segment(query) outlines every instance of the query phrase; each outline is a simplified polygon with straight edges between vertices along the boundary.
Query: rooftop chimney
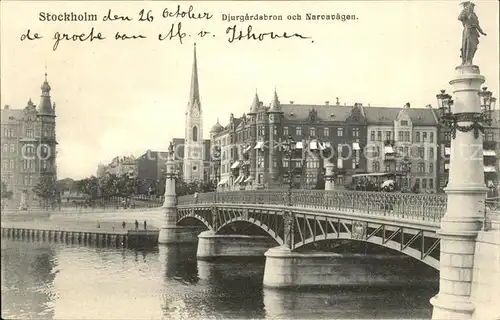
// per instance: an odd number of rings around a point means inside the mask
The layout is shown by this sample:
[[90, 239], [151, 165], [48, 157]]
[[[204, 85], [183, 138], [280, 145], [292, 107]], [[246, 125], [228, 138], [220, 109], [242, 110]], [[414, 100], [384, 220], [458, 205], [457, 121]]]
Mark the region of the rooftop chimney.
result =
[[329, 105], [329, 101], [325, 101], [325, 105]]

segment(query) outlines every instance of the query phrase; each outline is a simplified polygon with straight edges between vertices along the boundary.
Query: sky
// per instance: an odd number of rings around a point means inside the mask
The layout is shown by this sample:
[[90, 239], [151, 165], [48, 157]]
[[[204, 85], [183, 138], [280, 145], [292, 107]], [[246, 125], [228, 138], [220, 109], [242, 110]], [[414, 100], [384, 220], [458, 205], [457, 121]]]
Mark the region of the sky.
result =
[[[79, 179], [94, 174], [99, 163], [108, 164], [114, 156], [139, 155], [148, 150], [167, 150], [170, 139], [184, 136], [185, 111], [188, 104], [194, 41], [197, 45], [199, 82], [204, 124], [204, 137], [208, 138], [210, 129], [219, 118], [222, 125], [227, 124], [231, 111], [237, 117], [248, 111], [256, 91], [265, 104], [270, 103], [275, 88], [282, 103], [323, 104], [338, 97], [341, 104], [359, 102], [363, 105], [397, 107], [408, 101], [415, 107], [436, 106], [436, 95], [440, 89], [449, 89], [454, 70], [460, 63], [462, 25], [457, 19], [461, 9], [460, 1], [446, 0], [442, 1], [377, 1], [265, 2], [235, 2], [91, 1], [2, 1], [0, 15], [1, 104], [22, 109], [31, 97], [37, 105], [46, 65], [53, 103], [57, 104], [58, 177]], [[482, 37], [474, 61], [486, 78], [486, 84], [497, 98], [499, 90], [499, 2], [495, 0], [475, 1], [480, 24], [488, 36]], [[235, 26], [239, 30], [246, 30], [249, 24], [255, 33], [272, 32], [302, 35], [306, 38], [228, 41], [227, 28]], [[80, 22], [40, 21], [40, 12], [55, 14], [67, 12], [97, 14], [98, 21]], [[90, 32], [92, 28], [107, 39], [91, 41], [60, 41], [57, 50], [53, 50], [55, 33], [72, 35]], [[209, 12], [212, 19], [162, 18], [164, 9], [175, 12], [179, 4], [184, 12], [192, 5], [196, 13]], [[222, 14], [239, 15], [244, 14], [282, 15], [282, 21], [223, 21]], [[356, 19], [315, 21], [306, 20], [306, 13], [355, 15]], [[168, 40], [158, 41], [158, 33], [165, 34], [180, 22], [186, 35], [181, 44], [178, 37]], [[146, 39], [114, 40], [115, 32], [146, 35]], [[102, 21], [111, 9], [111, 15], [130, 16], [132, 21]], [[141, 9], [152, 12], [153, 22], [138, 20]], [[44, 38], [37, 40], [19, 40], [29, 30]], [[287, 20], [288, 15], [300, 15], [302, 20]], [[201, 37], [199, 31], [211, 32]]]

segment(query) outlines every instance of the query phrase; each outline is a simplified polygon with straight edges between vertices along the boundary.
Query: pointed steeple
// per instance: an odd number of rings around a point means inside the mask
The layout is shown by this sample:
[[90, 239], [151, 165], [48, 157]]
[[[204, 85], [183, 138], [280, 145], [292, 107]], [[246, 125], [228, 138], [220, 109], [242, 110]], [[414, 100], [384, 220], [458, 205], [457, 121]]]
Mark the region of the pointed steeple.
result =
[[50, 95], [51, 88], [48, 82], [47, 77], [47, 68], [45, 65], [45, 77], [44, 81], [41, 86], [41, 96], [40, 103], [37, 110], [40, 115], [53, 115], [53, 111], [52, 106]]
[[197, 65], [196, 46], [196, 42], [194, 45], [194, 54], [192, 70], [191, 81], [190, 93], [189, 100], [189, 105], [192, 106], [196, 104], [196, 102], [199, 109], [201, 105], [199, 91], [198, 74]]
[[279, 99], [275, 87], [274, 94], [273, 98], [271, 102], [271, 106], [269, 112], [281, 112], [281, 108]]
[[257, 110], [260, 106], [260, 101], [256, 90], [254, 98], [252, 104], [250, 108], [250, 113], [249, 111], [248, 115], [253, 115], [257, 113]]

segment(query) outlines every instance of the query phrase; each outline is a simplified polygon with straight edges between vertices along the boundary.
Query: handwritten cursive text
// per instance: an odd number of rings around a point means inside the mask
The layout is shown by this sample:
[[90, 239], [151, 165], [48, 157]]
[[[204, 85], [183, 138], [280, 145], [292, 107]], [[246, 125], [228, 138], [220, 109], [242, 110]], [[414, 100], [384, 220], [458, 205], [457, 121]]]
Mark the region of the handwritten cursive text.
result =
[[194, 13], [194, 6], [190, 5], [188, 10], [187, 11], [181, 10], [181, 6], [179, 4], [177, 7], [177, 11], [173, 12], [169, 11], [166, 7], [163, 12], [163, 18], [178, 18], [199, 19], [204, 19], [208, 20], [212, 18], [214, 16], [213, 15], [207, 12], [201, 13]]
[[53, 47], [53, 51], [56, 51], [61, 41], [69, 41], [78, 42], [76, 41], [83, 42], [87, 41], [91, 42], [95, 40], [102, 40], [107, 39], [99, 32], [95, 32], [94, 28], [93, 26], [91, 30], [89, 33], [73, 34], [61, 33], [57, 32], [55, 33], [53, 38], [55, 41]]
[[103, 17], [103, 21], [113, 21], [117, 20], [122, 21], [132, 21], [132, 18], [127, 16], [123, 16], [114, 14], [112, 16], [112, 12], [110, 8], [107, 15]]
[[311, 38], [297, 33], [289, 34], [285, 32], [279, 34], [272, 31], [268, 32], [260, 33], [254, 33], [252, 25], [248, 25], [246, 32], [237, 29], [236, 25], [226, 28], [226, 34], [229, 34], [228, 41], [229, 43], [233, 43], [234, 41], [247, 40], [253, 40], [262, 41], [269, 38], [271, 39], [284, 38], [282, 39], [296, 38], [305, 39], [309, 39]]
[[181, 44], [183, 43], [183, 39], [187, 36], [185, 32], [182, 31], [182, 24], [180, 21], [177, 25], [173, 24], [172, 24], [170, 29], [167, 34], [164, 35], [160, 33], [157, 39], [161, 41], [166, 40], [171, 40], [175, 38], [177, 38]]

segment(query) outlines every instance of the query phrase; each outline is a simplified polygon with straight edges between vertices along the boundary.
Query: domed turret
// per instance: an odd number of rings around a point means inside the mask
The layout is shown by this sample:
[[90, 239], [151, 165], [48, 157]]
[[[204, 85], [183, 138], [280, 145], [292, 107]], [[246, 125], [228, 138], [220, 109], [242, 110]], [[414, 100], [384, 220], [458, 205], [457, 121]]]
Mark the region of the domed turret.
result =
[[40, 88], [42, 91], [42, 93], [46, 93], [49, 94], [51, 90], [51, 86], [49, 84], [47, 80], [47, 78], [45, 78], [45, 80], [41, 86]]
[[224, 129], [222, 125], [219, 123], [219, 119], [217, 119], [217, 123], [211, 128], [210, 133], [218, 133]]
[[51, 99], [50, 94], [51, 88], [47, 80], [47, 73], [45, 73], [45, 79], [42, 85], [41, 86], [41, 92], [42, 90], [41, 96], [40, 103], [37, 110], [40, 115], [47, 115], [52, 116], [54, 115], [52, 107]]

